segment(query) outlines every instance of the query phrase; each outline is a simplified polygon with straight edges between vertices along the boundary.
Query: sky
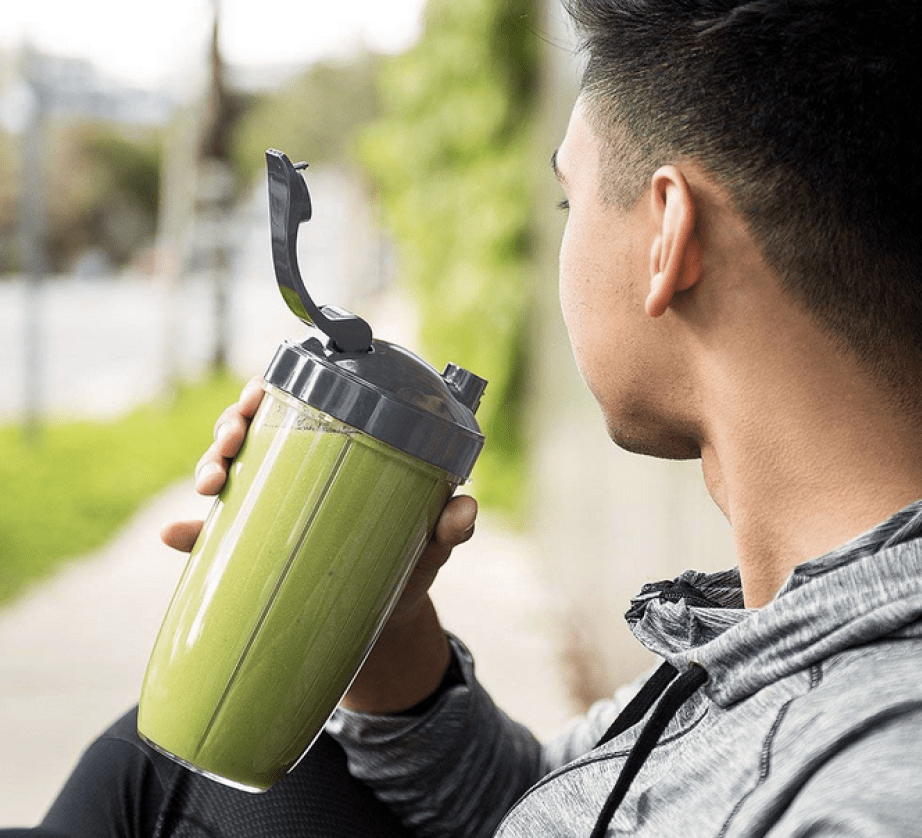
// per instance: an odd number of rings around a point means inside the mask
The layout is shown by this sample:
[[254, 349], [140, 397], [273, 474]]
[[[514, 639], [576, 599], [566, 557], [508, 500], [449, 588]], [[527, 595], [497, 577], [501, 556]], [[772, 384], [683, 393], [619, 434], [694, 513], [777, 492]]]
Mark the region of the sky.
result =
[[[106, 75], [132, 85], [151, 88], [176, 85], [192, 68], [199, 67], [210, 28], [212, 0], [0, 0], [0, 48], [7, 49], [28, 41], [41, 51], [91, 59]], [[418, 37], [424, 0], [255, 0], [222, 0], [222, 49], [228, 62], [259, 67], [297, 63], [347, 54], [360, 45], [391, 52], [406, 48]]]

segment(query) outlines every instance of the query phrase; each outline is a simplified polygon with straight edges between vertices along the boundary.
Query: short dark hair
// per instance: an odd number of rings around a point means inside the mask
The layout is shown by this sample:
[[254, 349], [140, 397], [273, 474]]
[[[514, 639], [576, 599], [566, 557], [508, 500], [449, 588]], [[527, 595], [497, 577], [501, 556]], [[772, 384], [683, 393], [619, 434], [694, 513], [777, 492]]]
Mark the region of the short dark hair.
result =
[[690, 158], [702, 163], [728, 191], [770, 264], [787, 290], [878, 375], [905, 389], [907, 374], [917, 377], [922, 364], [922, 27], [922, 3], [915, 0], [561, 0], [577, 26], [586, 63], [581, 86], [591, 124], [601, 140], [617, 146], [603, 165], [603, 195], [625, 206], [637, 200], [658, 165]]

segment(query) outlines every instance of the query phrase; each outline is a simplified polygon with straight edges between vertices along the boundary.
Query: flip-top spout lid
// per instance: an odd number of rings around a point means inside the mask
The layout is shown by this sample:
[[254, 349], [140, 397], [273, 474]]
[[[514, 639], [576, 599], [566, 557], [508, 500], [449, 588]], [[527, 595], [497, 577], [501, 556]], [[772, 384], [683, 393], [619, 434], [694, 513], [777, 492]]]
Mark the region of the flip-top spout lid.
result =
[[269, 148], [266, 153], [268, 171], [270, 219], [273, 259], [277, 281], [282, 295], [292, 312], [308, 325], [314, 325], [327, 335], [339, 350], [345, 352], [362, 352], [370, 350], [372, 343], [372, 331], [368, 324], [359, 317], [337, 307], [315, 305], [304, 285], [298, 266], [296, 249], [298, 228], [301, 223], [310, 219], [313, 210], [308, 188], [299, 170], [307, 167], [306, 163], [293, 164], [283, 152]]
[[293, 165], [282, 151], [266, 151], [269, 174], [270, 217], [273, 255], [277, 282], [288, 307], [311, 328], [305, 340], [297, 343], [283, 342], [265, 374], [266, 381], [305, 403], [377, 439], [466, 481], [485, 442], [474, 414], [487, 382], [469, 371], [450, 363], [442, 374], [413, 353], [395, 344], [373, 339], [369, 325], [359, 317], [332, 306], [316, 307], [305, 288], [296, 262], [297, 227], [312, 216], [309, 190], [299, 170], [307, 164]]

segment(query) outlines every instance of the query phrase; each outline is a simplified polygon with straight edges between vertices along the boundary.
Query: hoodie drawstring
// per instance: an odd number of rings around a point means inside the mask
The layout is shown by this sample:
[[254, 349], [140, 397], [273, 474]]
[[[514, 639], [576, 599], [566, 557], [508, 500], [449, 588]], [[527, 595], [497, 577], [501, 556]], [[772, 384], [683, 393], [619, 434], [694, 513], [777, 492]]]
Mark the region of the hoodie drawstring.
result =
[[597, 749], [639, 722], [679, 671], [668, 662], [664, 662], [653, 674], [634, 697], [623, 709], [613, 723], [595, 745]]
[[707, 673], [700, 665], [692, 663], [686, 671], [676, 678], [677, 670], [668, 663], [664, 663], [647, 682], [638, 694], [625, 708], [598, 744], [603, 744], [638, 722], [662, 693], [662, 700], [658, 703], [636, 741], [623, 766], [621, 772], [598, 817], [590, 838], [603, 838], [616, 810], [623, 800], [630, 786], [669, 723], [681, 707], [708, 679]]

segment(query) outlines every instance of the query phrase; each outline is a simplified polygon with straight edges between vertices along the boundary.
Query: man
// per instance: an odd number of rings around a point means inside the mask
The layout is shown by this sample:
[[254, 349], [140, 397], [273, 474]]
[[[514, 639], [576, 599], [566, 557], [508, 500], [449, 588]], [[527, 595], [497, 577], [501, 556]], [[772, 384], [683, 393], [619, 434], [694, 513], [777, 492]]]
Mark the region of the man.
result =
[[[560, 737], [543, 745], [497, 710], [477, 682], [465, 647], [442, 630], [425, 590], [451, 549], [470, 535], [476, 506], [462, 497], [449, 504], [420, 569], [329, 730], [348, 755], [349, 769], [417, 836], [914, 836], [922, 822], [922, 253], [918, 156], [921, 11], [911, 2], [832, 0], [565, 0], [582, 36], [587, 63], [581, 92], [553, 165], [570, 212], [560, 255], [560, 298], [576, 359], [618, 445], [639, 453], [668, 458], [701, 458], [707, 489], [733, 525], [739, 570], [649, 585], [632, 603], [628, 618], [638, 638], [667, 662], [651, 677], [597, 706]], [[199, 490], [217, 491], [259, 399], [252, 389], [219, 423], [218, 441], [201, 463]], [[188, 550], [199, 524], [167, 527], [165, 541]]]
[[[602, 703], [560, 739], [541, 746], [497, 711], [475, 681], [464, 647], [452, 640], [459, 667], [423, 714], [393, 715], [430, 694], [450, 661], [444, 634], [420, 584], [404, 603], [329, 729], [349, 754], [350, 768], [419, 835], [491, 835], [502, 835], [917, 835], [922, 816], [922, 304], [917, 93], [922, 71], [917, 44], [922, 14], [914, 3], [570, 0], [567, 5], [583, 36], [587, 67], [567, 134], [553, 161], [570, 212], [560, 255], [560, 300], [576, 359], [618, 445], [639, 453], [671, 458], [700, 457], [708, 490], [733, 525], [740, 570], [652, 586], [634, 601], [628, 616], [638, 637], [672, 665], [651, 678], [628, 714], [606, 735], [621, 701]], [[473, 521], [471, 501], [459, 500], [446, 512], [436, 565]]]

